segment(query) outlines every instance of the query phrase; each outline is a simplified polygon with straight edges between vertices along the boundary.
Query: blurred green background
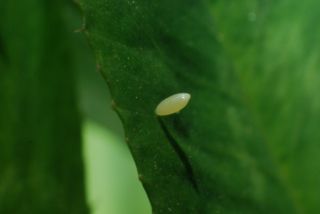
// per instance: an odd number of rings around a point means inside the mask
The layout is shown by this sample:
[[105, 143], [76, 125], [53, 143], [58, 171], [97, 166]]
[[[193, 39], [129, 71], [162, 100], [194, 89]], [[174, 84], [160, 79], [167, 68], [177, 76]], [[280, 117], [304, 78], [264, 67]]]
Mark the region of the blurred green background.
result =
[[[0, 213], [87, 213], [87, 207], [82, 199], [86, 198], [91, 214], [124, 214], [129, 213], [138, 214], [151, 213], [151, 209], [145, 193], [139, 181], [135, 165], [124, 140], [124, 133], [118, 118], [111, 108], [111, 102], [106, 84], [97, 70], [93, 55], [84, 35], [76, 29], [81, 28], [83, 22], [79, 9], [72, 1], [56, 0], [0, 0], [0, 157]], [[84, 167], [84, 176], [82, 169], [82, 159]], [[85, 189], [85, 196], [82, 189]]]

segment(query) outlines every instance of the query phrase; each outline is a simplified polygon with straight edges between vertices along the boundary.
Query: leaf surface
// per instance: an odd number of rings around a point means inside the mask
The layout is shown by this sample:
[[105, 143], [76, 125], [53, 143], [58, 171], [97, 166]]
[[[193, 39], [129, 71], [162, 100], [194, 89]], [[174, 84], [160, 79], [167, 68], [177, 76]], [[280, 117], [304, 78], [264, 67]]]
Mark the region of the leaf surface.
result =
[[[154, 213], [314, 213], [320, 209], [318, 204], [320, 181], [318, 154], [320, 143], [320, 134], [317, 130], [320, 123], [320, 101], [316, 94], [320, 86], [319, 69], [319, 28], [313, 28], [319, 17], [318, 13], [319, 3], [313, 0], [308, 0], [302, 3], [298, 1], [225, 1], [191, 0], [161, 1], [139, 0], [128, 1], [120, 0], [79, 0], [85, 17], [85, 30], [96, 56], [98, 67], [108, 83], [114, 102], [114, 107], [122, 120], [129, 146], [136, 161], [141, 180], [151, 201]], [[179, 92], [187, 92], [192, 95], [191, 102], [181, 113], [158, 119], [153, 110], [162, 99]]]

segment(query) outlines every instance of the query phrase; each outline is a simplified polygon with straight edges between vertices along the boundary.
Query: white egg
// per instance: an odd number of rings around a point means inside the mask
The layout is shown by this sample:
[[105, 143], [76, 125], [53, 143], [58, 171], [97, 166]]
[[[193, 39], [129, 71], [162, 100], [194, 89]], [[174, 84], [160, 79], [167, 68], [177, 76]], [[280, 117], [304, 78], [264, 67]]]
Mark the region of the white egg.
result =
[[164, 116], [176, 113], [182, 110], [188, 103], [191, 97], [192, 96], [188, 93], [177, 93], [179, 94], [175, 94], [165, 99], [159, 103], [155, 110], [156, 115], [160, 116]]

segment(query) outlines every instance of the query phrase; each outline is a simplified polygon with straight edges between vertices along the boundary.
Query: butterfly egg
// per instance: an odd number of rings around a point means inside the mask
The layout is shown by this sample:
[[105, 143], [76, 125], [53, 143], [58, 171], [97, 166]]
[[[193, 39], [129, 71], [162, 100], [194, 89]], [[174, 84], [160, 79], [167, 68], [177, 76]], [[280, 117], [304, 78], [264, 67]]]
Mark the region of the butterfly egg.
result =
[[176, 113], [182, 110], [188, 103], [191, 97], [192, 96], [188, 93], [177, 93], [179, 94], [175, 94], [165, 99], [159, 103], [155, 110], [156, 115], [160, 116], [164, 116]]

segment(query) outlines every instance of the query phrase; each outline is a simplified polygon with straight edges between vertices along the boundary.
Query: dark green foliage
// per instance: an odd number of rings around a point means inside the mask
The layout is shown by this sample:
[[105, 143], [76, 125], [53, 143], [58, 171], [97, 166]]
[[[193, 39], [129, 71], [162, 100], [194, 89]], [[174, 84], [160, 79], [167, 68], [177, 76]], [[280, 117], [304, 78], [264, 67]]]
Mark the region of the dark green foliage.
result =
[[80, 122], [75, 97], [73, 49], [70, 39], [71, 31], [67, 30], [64, 18], [64, 13], [67, 6], [66, 1], [54, 0], [0, 0], [0, 213], [7, 214], [39, 214], [49, 213], [56, 214], [77, 214], [88, 213], [85, 200], [83, 174], [80, 132]]
[[[317, 25], [320, 4], [315, 0], [300, 1], [294, 0], [268, 1], [252, 0], [248, 1], [170, 0], [157, 1], [149, 0], [79, 0], [86, 20], [85, 31], [95, 52], [98, 65], [110, 88], [114, 101], [114, 106], [123, 122], [129, 146], [136, 161], [141, 180], [148, 194], [155, 213], [317, 213], [320, 208], [317, 201], [320, 196], [320, 163], [318, 154], [320, 149], [320, 101], [317, 95], [320, 86], [319, 65], [319, 29]], [[189, 181], [190, 174], [169, 141], [154, 113], [154, 108], [163, 98], [178, 92], [189, 92], [192, 96], [189, 106], [178, 115], [163, 118], [165, 126], [188, 158], [193, 170], [198, 189]]]

